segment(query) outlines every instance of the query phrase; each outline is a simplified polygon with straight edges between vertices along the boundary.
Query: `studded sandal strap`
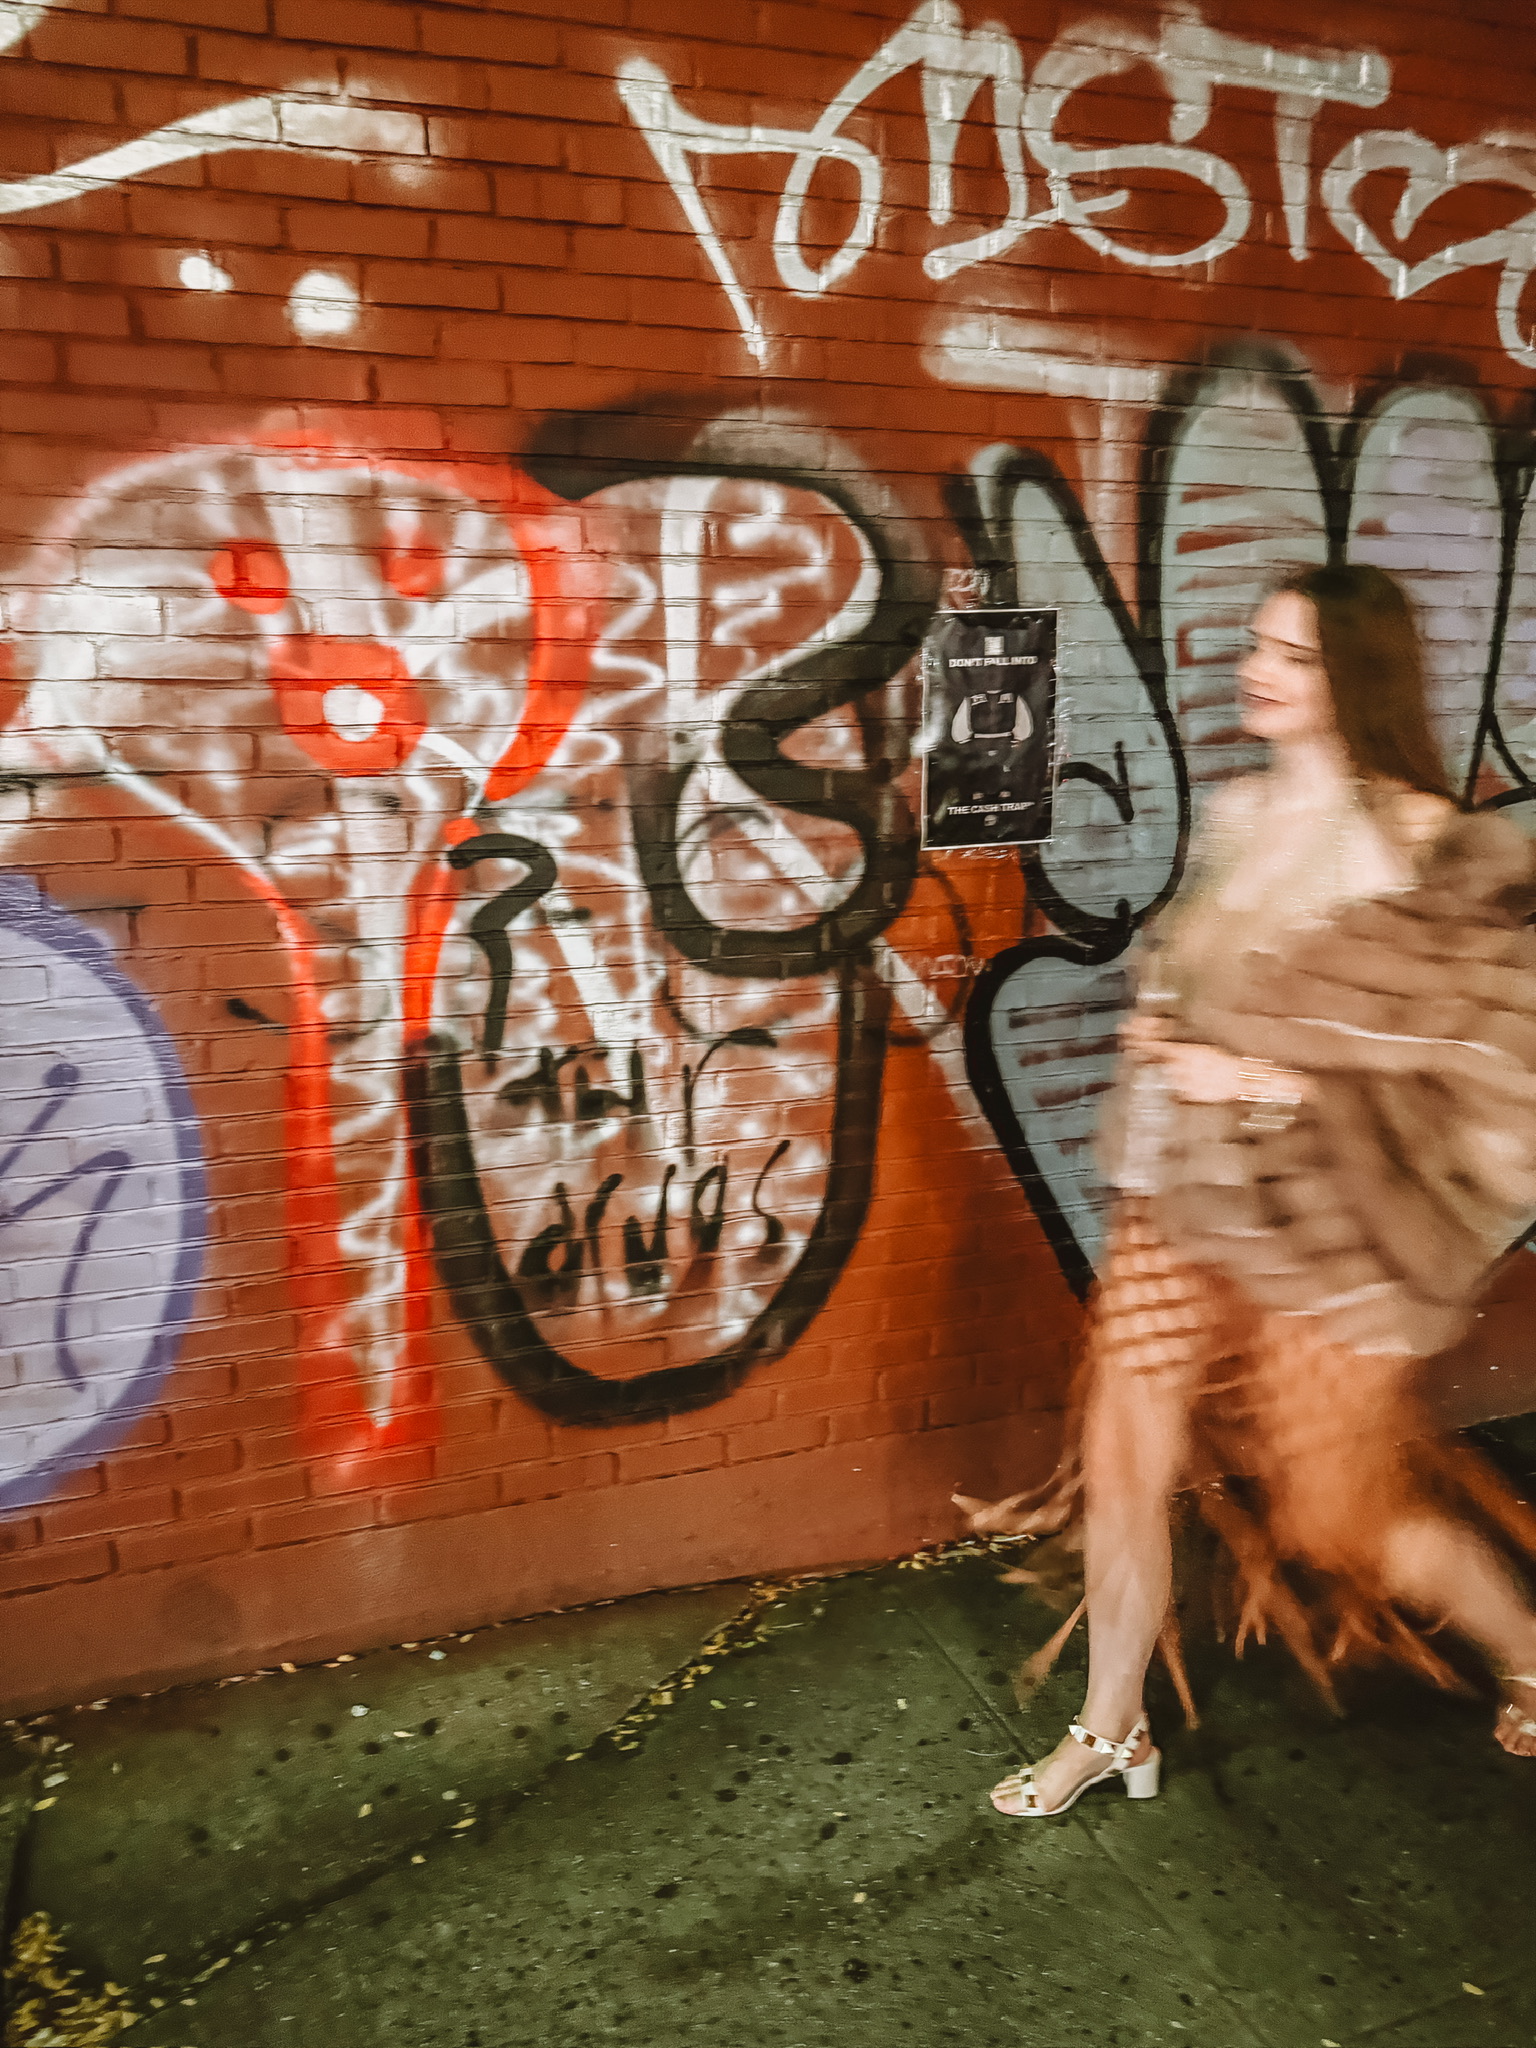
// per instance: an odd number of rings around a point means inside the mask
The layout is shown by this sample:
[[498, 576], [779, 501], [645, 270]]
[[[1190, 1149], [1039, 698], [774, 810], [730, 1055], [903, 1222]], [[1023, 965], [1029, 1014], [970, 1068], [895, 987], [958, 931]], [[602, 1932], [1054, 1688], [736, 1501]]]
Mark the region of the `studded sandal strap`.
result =
[[1094, 1734], [1075, 1720], [1069, 1725], [1069, 1734], [1074, 1740], [1096, 1754], [1113, 1758], [1118, 1765], [1126, 1765], [1148, 1729], [1144, 1718], [1138, 1720], [1124, 1740], [1118, 1743]]

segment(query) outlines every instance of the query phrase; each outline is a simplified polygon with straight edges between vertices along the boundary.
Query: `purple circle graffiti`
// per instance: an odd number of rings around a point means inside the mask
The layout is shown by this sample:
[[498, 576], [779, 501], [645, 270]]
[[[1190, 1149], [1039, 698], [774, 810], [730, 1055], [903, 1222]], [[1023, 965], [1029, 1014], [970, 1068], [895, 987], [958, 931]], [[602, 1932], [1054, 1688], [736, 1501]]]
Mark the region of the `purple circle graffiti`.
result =
[[203, 1152], [196, 1118], [177, 1051], [144, 995], [116, 968], [106, 947], [84, 924], [49, 904], [31, 880], [9, 874], [0, 881], [0, 1255], [0, 1510], [21, 1508], [46, 1496], [63, 1472], [88, 1462], [111, 1444], [160, 1386], [190, 1318], [206, 1239]]

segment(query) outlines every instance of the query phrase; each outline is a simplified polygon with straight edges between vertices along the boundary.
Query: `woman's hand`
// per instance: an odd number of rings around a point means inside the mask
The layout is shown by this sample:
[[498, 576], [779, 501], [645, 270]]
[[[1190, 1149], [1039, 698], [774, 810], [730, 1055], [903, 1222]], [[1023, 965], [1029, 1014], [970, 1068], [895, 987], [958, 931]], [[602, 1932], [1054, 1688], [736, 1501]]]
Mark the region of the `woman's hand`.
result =
[[1137, 1047], [1138, 1056], [1161, 1065], [1176, 1096], [1188, 1102], [1217, 1103], [1236, 1101], [1257, 1105], [1267, 1103], [1291, 1106], [1312, 1099], [1312, 1083], [1307, 1076], [1276, 1068], [1261, 1060], [1243, 1059], [1211, 1045], [1167, 1040], [1148, 1040]]
[[1165, 1042], [1146, 1050], [1162, 1065], [1174, 1093], [1186, 1102], [1219, 1103], [1242, 1099], [1250, 1092], [1248, 1063], [1218, 1048], [1202, 1044]]

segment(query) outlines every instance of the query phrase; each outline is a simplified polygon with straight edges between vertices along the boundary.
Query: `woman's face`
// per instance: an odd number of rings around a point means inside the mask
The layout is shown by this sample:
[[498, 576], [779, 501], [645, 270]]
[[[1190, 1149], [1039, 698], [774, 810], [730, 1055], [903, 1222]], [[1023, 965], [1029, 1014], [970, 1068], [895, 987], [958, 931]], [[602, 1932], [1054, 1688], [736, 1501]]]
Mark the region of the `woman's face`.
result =
[[1241, 720], [1244, 730], [1264, 740], [1282, 742], [1322, 737], [1337, 730], [1332, 695], [1323, 661], [1315, 608], [1310, 600], [1294, 592], [1279, 592], [1264, 601], [1250, 627], [1254, 647], [1239, 669]]

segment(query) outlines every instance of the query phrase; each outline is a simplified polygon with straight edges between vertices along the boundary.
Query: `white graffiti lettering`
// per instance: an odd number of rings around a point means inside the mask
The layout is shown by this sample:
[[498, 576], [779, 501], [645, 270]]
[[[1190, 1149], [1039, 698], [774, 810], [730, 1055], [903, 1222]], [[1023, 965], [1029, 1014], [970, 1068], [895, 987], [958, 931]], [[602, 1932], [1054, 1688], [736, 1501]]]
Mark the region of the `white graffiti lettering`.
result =
[[[655, 156], [733, 309], [750, 354], [765, 363], [770, 346], [762, 312], [736, 270], [699, 186], [693, 161], [700, 156], [779, 154], [790, 158], [771, 240], [779, 280], [797, 296], [820, 297], [848, 278], [875, 244], [885, 203], [884, 168], [876, 149], [844, 131], [849, 121], [889, 81], [914, 67], [920, 72], [928, 145], [928, 214], [936, 228], [955, 219], [954, 171], [961, 134], [985, 85], [991, 86], [991, 126], [1007, 196], [1006, 216], [989, 230], [928, 250], [922, 269], [936, 283], [1003, 255], [1032, 230], [1060, 225], [1101, 257], [1139, 269], [1183, 270], [1214, 263], [1239, 247], [1251, 233], [1254, 199], [1242, 168], [1209, 148], [1196, 147], [1223, 88], [1272, 97], [1274, 149], [1289, 256], [1298, 263], [1309, 259], [1315, 195], [1338, 233], [1405, 298], [1462, 269], [1499, 265], [1496, 313], [1500, 343], [1519, 365], [1536, 368], [1536, 341], [1522, 323], [1520, 303], [1536, 264], [1536, 208], [1511, 224], [1410, 262], [1387, 248], [1355, 207], [1358, 188], [1378, 173], [1405, 173], [1392, 233], [1405, 241], [1435, 201], [1459, 185], [1504, 186], [1536, 194], [1536, 145], [1497, 133], [1447, 151], [1411, 129], [1368, 132], [1352, 138], [1315, 179], [1313, 154], [1316, 117], [1329, 104], [1373, 111], [1387, 101], [1394, 85], [1388, 60], [1372, 51], [1293, 50], [1224, 33], [1186, 6], [1174, 10], [1156, 35], [1113, 17], [1092, 18], [1063, 32], [1037, 62], [1028, 82], [1016, 39], [995, 22], [967, 30], [957, 0], [924, 0], [910, 20], [858, 69], [809, 129], [710, 123], [683, 108], [664, 69], [645, 56], [631, 57], [618, 70], [618, 94]], [[1161, 74], [1169, 94], [1168, 140], [1082, 147], [1060, 134], [1068, 106], [1085, 87], [1149, 64]], [[1142, 173], [1172, 174], [1204, 189], [1221, 207], [1220, 219], [1172, 248], [1105, 225], [1132, 201], [1130, 185], [1104, 183]], [[804, 254], [804, 213], [819, 166], [846, 163], [859, 179], [858, 208], [842, 242], [818, 268]], [[975, 337], [934, 357], [958, 381], [1019, 383], [1017, 376], [966, 375]], [[1025, 146], [1046, 183], [1048, 205], [1031, 214]]]
[[190, 115], [85, 160], [65, 171], [0, 182], [0, 214], [12, 215], [60, 204], [157, 169], [237, 149], [299, 153], [340, 150], [397, 155], [425, 155], [423, 120], [418, 115], [348, 106], [281, 93], [231, 103]]

